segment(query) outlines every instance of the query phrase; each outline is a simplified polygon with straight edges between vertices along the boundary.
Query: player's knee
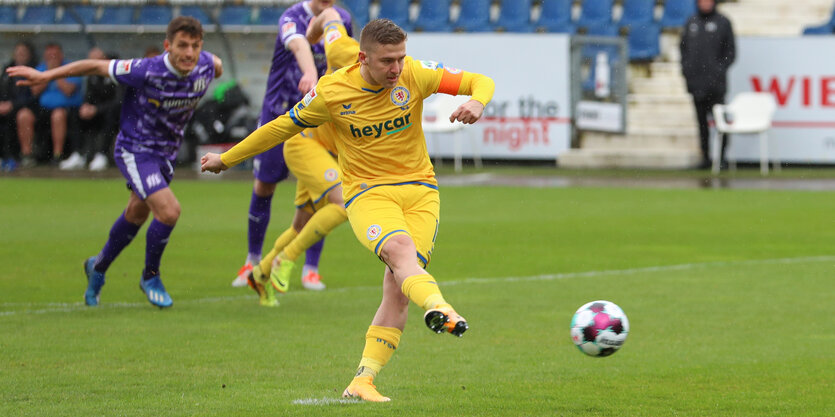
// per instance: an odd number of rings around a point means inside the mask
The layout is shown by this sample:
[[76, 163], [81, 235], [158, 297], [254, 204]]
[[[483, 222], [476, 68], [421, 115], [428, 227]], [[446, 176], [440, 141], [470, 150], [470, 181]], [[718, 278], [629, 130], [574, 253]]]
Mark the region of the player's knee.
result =
[[389, 237], [384, 244], [381, 252], [381, 256], [388, 265], [393, 266], [405, 261], [414, 261], [415, 245], [409, 236], [404, 234], [396, 234], [396, 235]]
[[341, 186], [337, 186], [328, 193], [327, 198], [330, 203], [335, 204], [339, 206], [344, 208], [344, 200], [342, 194], [342, 190]]
[[254, 183], [254, 191], [257, 196], [262, 197], [268, 197], [273, 195], [276, 187], [276, 183], [267, 183], [256, 179]]
[[175, 203], [170, 205], [159, 211], [159, 213], [155, 213], [155, 217], [161, 222], [172, 226], [176, 223], [180, 216], [181, 212], [181, 207], [179, 203]]

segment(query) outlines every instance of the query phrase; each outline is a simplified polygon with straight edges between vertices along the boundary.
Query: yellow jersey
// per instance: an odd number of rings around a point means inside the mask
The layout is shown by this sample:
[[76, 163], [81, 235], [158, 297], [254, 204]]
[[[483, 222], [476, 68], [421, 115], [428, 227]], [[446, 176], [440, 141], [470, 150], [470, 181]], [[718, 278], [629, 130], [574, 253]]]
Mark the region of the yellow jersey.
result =
[[239, 144], [221, 155], [222, 162], [229, 167], [282, 142], [304, 129], [331, 122], [336, 132], [335, 141], [340, 169], [343, 176], [343, 194], [347, 205], [353, 197], [372, 187], [389, 184], [418, 183], [438, 187], [427, 149], [422, 127], [423, 100], [432, 94], [439, 92], [453, 95], [465, 94], [486, 105], [492, 97], [495, 85], [492, 79], [483, 75], [448, 67], [433, 61], [419, 61], [407, 56], [397, 85], [392, 88], [371, 85], [362, 78], [359, 63], [341, 69], [320, 79], [316, 87], [287, 113], [262, 126]]

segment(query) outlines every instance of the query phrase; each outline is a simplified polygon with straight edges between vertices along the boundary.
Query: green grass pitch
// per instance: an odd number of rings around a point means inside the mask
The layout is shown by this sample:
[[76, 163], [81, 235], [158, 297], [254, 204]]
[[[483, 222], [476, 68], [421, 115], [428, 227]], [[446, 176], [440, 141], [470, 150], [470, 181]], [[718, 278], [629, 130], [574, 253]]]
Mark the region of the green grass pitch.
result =
[[[382, 393], [394, 399], [387, 405], [339, 401], [356, 368], [364, 342], [364, 334], [378, 304], [383, 264], [359, 245], [347, 225], [340, 226], [327, 240], [320, 267], [329, 290], [320, 294], [302, 290], [297, 277], [277, 309], [261, 308], [252, 290], [231, 288], [230, 283], [245, 255], [249, 181], [176, 181], [172, 186], [184, 209], [162, 262], [162, 276], [175, 304], [165, 312], [150, 306], [137, 288], [144, 257], [144, 230], [109, 269], [99, 308], [84, 307], [82, 260], [98, 252], [127, 197], [122, 180], [0, 179], [0, 416], [235, 416], [239, 415], [544, 416], [744, 416], [835, 415], [835, 196], [832, 192], [586, 188], [441, 187], [441, 227], [431, 268], [446, 295], [472, 326], [463, 338], [433, 334], [423, 326], [419, 309], [414, 305], [398, 351], [375, 382]], [[610, 358], [584, 357], [570, 342], [568, 327], [572, 314], [582, 303], [603, 298], [621, 305], [631, 321], [631, 332], [623, 348]], [[268, 242], [290, 223], [293, 186], [278, 187]]]

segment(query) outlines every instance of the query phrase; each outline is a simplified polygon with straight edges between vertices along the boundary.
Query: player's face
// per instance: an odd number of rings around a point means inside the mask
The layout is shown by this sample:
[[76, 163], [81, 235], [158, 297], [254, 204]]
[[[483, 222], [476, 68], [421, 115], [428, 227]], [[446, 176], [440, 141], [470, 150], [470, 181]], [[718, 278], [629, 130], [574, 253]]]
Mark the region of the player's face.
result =
[[334, 0], [311, 0], [310, 7], [311, 5], [311, 9], [315, 15], [319, 15], [323, 10], [334, 5]]
[[192, 36], [181, 30], [174, 35], [174, 39], [170, 41], [167, 38], [164, 43], [165, 50], [169, 53], [169, 60], [174, 68], [184, 74], [188, 73], [194, 69], [198, 61], [202, 49], [203, 39]]
[[400, 76], [404, 66], [404, 62], [406, 55], [406, 44], [405, 41], [398, 44], [378, 44], [367, 51], [361, 51], [359, 55], [359, 59], [362, 64], [366, 66], [369, 75], [375, 83], [386, 88], [392, 88], [397, 85]]

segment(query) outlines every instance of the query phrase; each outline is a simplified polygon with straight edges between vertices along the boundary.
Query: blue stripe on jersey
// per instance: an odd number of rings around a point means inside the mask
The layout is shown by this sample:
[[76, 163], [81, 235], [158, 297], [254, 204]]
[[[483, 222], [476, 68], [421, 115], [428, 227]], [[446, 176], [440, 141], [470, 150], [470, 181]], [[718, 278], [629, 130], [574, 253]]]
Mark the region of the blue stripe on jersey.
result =
[[306, 124], [299, 120], [298, 116], [295, 113], [295, 109], [291, 109], [288, 113], [289, 116], [293, 122], [297, 125], [301, 127], [308, 128], [313, 128], [317, 126], [315, 126]]
[[370, 92], [375, 94], [383, 91], [386, 88], [382, 88], [378, 90], [373, 90], [366, 88], [360, 88], [364, 91]]
[[387, 238], [391, 235], [395, 233], [402, 232], [408, 235], [409, 235], [408, 231], [402, 229], [398, 229], [391, 232], [382, 237], [378, 243], [375, 247], [375, 253], [379, 255], [380, 246], [385, 240]]
[[428, 260], [424, 257], [418, 252], [416, 251], [417, 256], [423, 264], [424, 269], [428, 264]]
[[362, 194], [374, 188], [381, 186], [394, 186], [416, 184], [426, 186], [433, 189], [437, 190], [438, 186], [431, 184], [423, 182], [417, 181], [411, 181], [413, 182], [408, 182], [389, 184], [381, 184], [375, 185], [364, 190], [358, 193], [349, 199], [345, 204], [346, 208], [358, 197]]

